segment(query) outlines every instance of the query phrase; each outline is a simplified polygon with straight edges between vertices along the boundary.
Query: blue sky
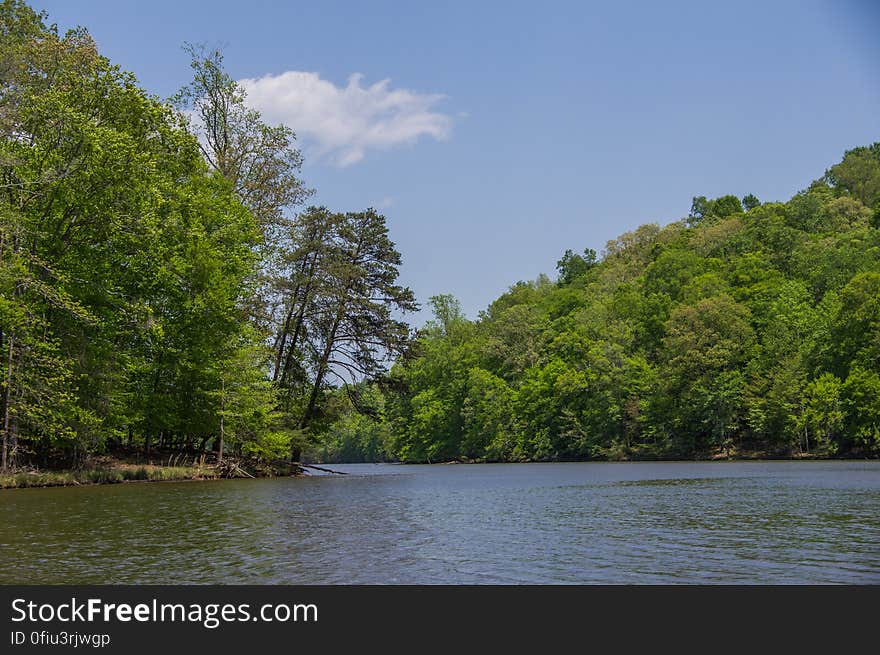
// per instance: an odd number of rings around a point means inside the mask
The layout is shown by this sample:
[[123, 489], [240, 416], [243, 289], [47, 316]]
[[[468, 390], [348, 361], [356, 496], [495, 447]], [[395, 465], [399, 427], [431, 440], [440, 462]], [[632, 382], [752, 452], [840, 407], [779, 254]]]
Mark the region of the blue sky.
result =
[[454, 293], [472, 317], [514, 282], [550, 273], [565, 249], [602, 248], [608, 240], [645, 222], [667, 223], [686, 215], [693, 195], [756, 194], [761, 200], [784, 200], [824, 172], [846, 149], [880, 140], [880, 4], [866, 0], [709, 3], [705, 2], [285, 2], [44, 0], [32, 2], [62, 28], [83, 25], [90, 29], [104, 55], [136, 75], [147, 90], [166, 98], [188, 81], [190, 69], [181, 45], [186, 41], [222, 46], [231, 75], [250, 82], [251, 97], [269, 118], [291, 122], [307, 158], [302, 175], [318, 191], [312, 202], [338, 210], [381, 209], [404, 259], [401, 282], [412, 287], [422, 302], [435, 293]]

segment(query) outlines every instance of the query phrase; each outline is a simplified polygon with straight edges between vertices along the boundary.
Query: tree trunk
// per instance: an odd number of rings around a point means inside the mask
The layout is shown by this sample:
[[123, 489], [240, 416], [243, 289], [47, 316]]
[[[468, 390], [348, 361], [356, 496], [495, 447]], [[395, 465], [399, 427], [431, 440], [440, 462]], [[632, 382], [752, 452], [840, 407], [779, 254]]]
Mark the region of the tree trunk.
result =
[[285, 360], [280, 383], [282, 387], [288, 383], [293, 364], [295, 353], [295, 348], [300, 336], [304, 322], [308, 297], [306, 296], [300, 306], [295, 325], [293, 334], [290, 343]]
[[[291, 302], [290, 308], [288, 312], [282, 332], [279, 338], [279, 343], [275, 361], [275, 365], [273, 373], [273, 382], [277, 382], [281, 367], [281, 363], [284, 352], [295, 305], [295, 302]], [[298, 294], [298, 288], [294, 293], [294, 297]]]
[[[308, 278], [299, 307], [297, 314], [293, 332], [287, 352], [281, 376], [280, 385], [283, 387], [287, 385], [292, 367], [295, 354], [295, 350], [298, 343], [304, 322], [307, 308], [311, 293], [318, 257], [316, 252], [309, 266]], [[296, 296], [299, 290], [299, 285], [291, 306], [291, 313], [296, 303]]]
[[338, 328], [344, 313], [344, 303], [342, 303], [335, 319], [323, 353], [312, 389], [308, 405], [301, 421], [300, 428], [303, 429], [307, 426], [316, 406], [317, 398], [326, 370], [335, 341]]
[[9, 463], [10, 431], [13, 424], [11, 414], [13, 357], [14, 337], [9, 334], [8, 339], [7, 374], [6, 385], [4, 393], [4, 422], [2, 446], [2, 461], [0, 461], [0, 470], [7, 472]]
[[[303, 429], [307, 426], [315, 407], [319, 390], [335, 343], [337, 330], [343, 319], [349, 300], [349, 294], [354, 281], [350, 276], [346, 282], [345, 288], [340, 298], [336, 315], [324, 349], [310, 397], [309, 403], [299, 426]], [[361, 239], [351, 258], [352, 265], [359, 260], [363, 243]]]
[[[313, 252], [309, 261], [301, 265], [299, 272], [300, 276], [308, 272], [304, 283], [298, 282], [292, 294], [290, 306], [282, 333], [279, 339], [279, 345], [273, 377], [273, 382], [277, 382], [280, 374], [281, 378], [281, 386], [284, 386], [290, 370], [295, 349], [300, 333], [314, 278], [319, 256], [319, 252]], [[297, 305], [300, 292], [304, 287], [294, 330], [285, 358], [284, 353], [290, 331], [290, 323]], [[324, 236], [313, 233], [309, 236], [315, 241]], [[285, 360], [282, 373], [281, 359]]]
[[[300, 428], [304, 429], [307, 427], [315, 408], [319, 391], [326, 371], [327, 362], [330, 356], [335, 338], [336, 331], [341, 320], [341, 313], [338, 313], [332, 329], [328, 338], [310, 395], [309, 402], [300, 422]], [[298, 462], [301, 455], [301, 451], [299, 447], [294, 445], [291, 451], [291, 462]]]
[[224, 429], [225, 396], [225, 381], [221, 376], [221, 409], [219, 423], [219, 436], [218, 459], [218, 465], [221, 465], [223, 461], [224, 437], [225, 436]]

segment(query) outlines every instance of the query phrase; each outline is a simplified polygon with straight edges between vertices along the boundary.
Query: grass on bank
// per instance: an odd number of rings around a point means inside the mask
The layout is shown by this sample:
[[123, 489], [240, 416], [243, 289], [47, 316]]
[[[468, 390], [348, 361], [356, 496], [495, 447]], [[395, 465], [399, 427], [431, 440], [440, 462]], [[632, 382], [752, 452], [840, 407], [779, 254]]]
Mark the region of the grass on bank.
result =
[[96, 484], [109, 484], [133, 481], [160, 481], [214, 479], [220, 477], [213, 466], [170, 466], [148, 465], [128, 465], [122, 464], [117, 466], [75, 470], [53, 471], [26, 471], [0, 475], [0, 489], [57, 486], [72, 486]]

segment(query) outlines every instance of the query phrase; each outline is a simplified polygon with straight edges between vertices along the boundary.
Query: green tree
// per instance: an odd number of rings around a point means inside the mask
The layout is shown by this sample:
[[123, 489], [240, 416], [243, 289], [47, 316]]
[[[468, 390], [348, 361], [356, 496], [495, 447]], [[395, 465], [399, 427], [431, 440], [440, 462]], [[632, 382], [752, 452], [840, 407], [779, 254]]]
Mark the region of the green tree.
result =
[[742, 198], [741, 205], [743, 210], [747, 212], [752, 210], [761, 205], [760, 201], [754, 194], [748, 194]]
[[473, 324], [463, 315], [459, 302], [451, 295], [446, 294], [431, 297], [429, 303], [435, 316], [419, 331], [410, 351], [395, 364], [390, 374], [399, 392], [388, 406], [395, 433], [393, 449], [396, 456], [406, 461], [433, 461], [462, 457], [461, 447], [463, 422], [462, 409], [467, 393], [468, 371], [477, 365], [480, 350]]
[[284, 219], [284, 210], [302, 203], [311, 193], [299, 177], [303, 159], [301, 153], [294, 145], [296, 137], [292, 129], [284, 125], [270, 126], [264, 122], [260, 113], [246, 105], [246, 91], [225, 71], [222, 53], [218, 50], [208, 51], [204, 46], [188, 44], [184, 48], [191, 58], [194, 79], [173, 98], [175, 105], [188, 112], [190, 129], [198, 136], [200, 149], [210, 167], [232, 183], [237, 195], [259, 221], [268, 239], [277, 239], [289, 223]]
[[[711, 200], [707, 199], [705, 196], [693, 197], [688, 223], [692, 226], [698, 224], [703, 220], [710, 217], [717, 218], [724, 218], [743, 211], [743, 205], [737, 197], [732, 195], [727, 195]], [[751, 199], [755, 196], [746, 196]]]
[[880, 370], [880, 272], [863, 272], [854, 276], [839, 294], [841, 306], [832, 328], [832, 339], [836, 349], [835, 370], [843, 375], [850, 365], [856, 364], [870, 370]]
[[274, 348], [275, 354], [272, 378], [284, 392], [288, 412], [292, 395], [305, 384], [307, 377], [305, 365], [308, 330], [319, 307], [317, 297], [328, 292], [329, 279], [326, 273], [333, 267], [333, 258], [337, 256], [343, 215], [334, 213], [322, 207], [311, 207], [299, 216], [294, 227], [296, 234], [293, 240], [294, 247], [280, 256], [285, 274], [275, 276], [275, 290], [281, 315], [278, 320]]
[[845, 426], [845, 433], [850, 437], [860, 446], [873, 453], [880, 451], [880, 375], [875, 371], [854, 367], [849, 374], [844, 383], [841, 392], [846, 413]]
[[679, 434], [680, 446], [691, 452], [706, 445], [729, 448], [731, 436], [744, 420], [745, 411], [742, 402], [744, 380], [741, 371], [750, 356], [754, 335], [750, 322], [751, 315], [747, 308], [737, 303], [728, 295], [703, 299], [693, 306], [682, 305], [673, 310], [669, 320], [664, 341], [667, 392], [675, 398], [676, 411], [671, 420]]
[[557, 284], [545, 279], [514, 284], [473, 321], [466, 320], [452, 297], [434, 298], [435, 316], [420, 332], [416, 344], [394, 365], [386, 388], [394, 456], [413, 461], [455, 458], [552, 459], [556, 458], [699, 457], [745, 449], [788, 455], [798, 449], [825, 456], [849, 450], [871, 452], [873, 379], [860, 372], [878, 370], [875, 271], [880, 263], [880, 235], [870, 224], [870, 210], [844, 187], [819, 180], [787, 202], [760, 203], [753, 197], [695, 198], [691, 220], [665, 226], [647, 225], [607, 243], [602, 259], [582, 269], [582, 257], [568, 250], [561, 260]]
[[396, 284], [401, 257], [389, 237], [384, 217], [373, 210], [349, 212], [339, 217], [339, 230], [321, 288], [313, 300], [315, 310], [307, 331], [311, 351], [314, 355], [311, 365], [312, 373], [307, 401], [299, 422], [300, 428], [306, 429], [316, 414], [319, 399], [328, 376], [344, 385], [374, 377], [384, 372], [394, 356], [403, 352], [410, 338], [408, 325], [394, 316], [394, 312], [415, 311], [418, 307], [411, 290]]
[[486, 458], [494, 460], [510, 458], [514, 452], [518, 430], [513, 413], [513, 393], [505, 381], [482, 368], [469, 369], [466, 395], [462, 404], [462, 429], [461, 454], [469, 459]]
[[212, 438], [217, 422], [215, 360], [243, 335], [243, 298], [250, 294], [260, 233], [253, 216], [236, 198], [230, 182], [208, 171], [196, 140], [184, 130], [177, 114], [138, 87], [135, 79], [99, 55], [88, 32], [80, 28], [61, 35], [21, 2], [6, 1], [0, 6], [3, 58], [0, 165], [3, 193], [0, 202], [0, 282], [3, 286], [2, 320], [5, 437], [12, 450], [24, 448], [31, 455], [80, 458], [128, 437], [130, 444], [137, 436], [148, 450], [152, 443], [191, 448]]
[[867, 207], [877, 208], [880, 203], [880, 141], [867, 146], [855, 148], [847, 151], [842, 161], [828, 169], [824, 179], [839, 192], [848, 194], [859, 200]]
[[800, 424], [804, 437], [804, 449], [809, 453], [813, 448], [819, 455], [830, 455], [836, 453], [845, 417], [841, 397], [841, 381], [832, 374], [827, 372], [807, 384], [802, 399], [803, 411], [800, 418]]
[[558, 261], [556, 266], [558, 273], [558, 283], [561, 285], [569, 284], [576, 279], [582, 276], [595, 266], [597, 262], [597, 256], [595, 250], [588, 248], [584, 250], [582, 255], [578, 254], [571, 250], [566, 250], [562, 258]]

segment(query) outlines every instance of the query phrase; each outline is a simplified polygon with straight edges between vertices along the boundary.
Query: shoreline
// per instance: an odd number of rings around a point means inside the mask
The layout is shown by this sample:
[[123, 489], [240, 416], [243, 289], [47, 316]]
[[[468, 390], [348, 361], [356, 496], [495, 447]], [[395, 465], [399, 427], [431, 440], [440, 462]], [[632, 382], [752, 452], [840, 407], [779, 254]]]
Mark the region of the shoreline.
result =
[[[166, 466], [147, 463], [135, 463], [106, 459], [104, 465], [88, 468], [47, 470], [33, 469], [0, 475], [0, 491], [14, 489], [83, 486], [153, 482], [190, 482], [241, 479], [263, 479], [279, 477], [296, 477], [309, 474], [301, 468], [288, 471], [274, 470], [236, 476], [222, 475], [214, 464], [200, 464], [185, 466]], [[877, 457], [859, 457], [853, 454], [831, 457], [805, 453], [785, 456], [748, 454], [724, 456], [714, 456], [696, 459], [656, 458], [618, 459], [573, 459], [505, 461], [456, 460], [433, 462], [350, 462], [320, 463], [326, 466], [356, 464], [380, 464], [410, 466], [439, 466], [485, 464], [527, 464], [602, 463], [612, 464], [635, 463], [719, 463], [772, 462], [877, 461]], [[329, 474], [340, 472], [329, 470]], [[313, 468], [304, 463], [304, 467]]]
[[224, 460], [223, 466], [198, 460], [190, 464], [178, 465], [177, 461], [165, 465], [110, 456], [102, 456], [79, 468], [59, 468], [41, 469], [33, 467], [17, 471], [0, 474], [0, 491], [12, 489], [58, 487], [86, 486], [140, 482], [172, 482], [281, 477], [291, 477], [304, 474], [303, 468], [298, 465], [287, 468], [266, 468], [244, 471], [237, 462]]
[[379, 464], [440, 466], [466, 464], [528, 464], [551, 463], [638, 463], [685, 462], [692, 463], [783, 461], [872, 461], [880, 459], [876, 456], [869, 456], [857, 450], [832, 455], [824, 455], [816, 453], [793, 452], [786, 454], [761, 451], [732, 451], [728, 453], [719, 452], [691, 458], [675, 457], [635, 457], [609, 458], [563, 458], [506, 460], [474, 459], [460, 459], [429, 461], [380, 461], [322, 462], [329, 466], [336, 464]]
[[128, 464], [120, 462], [114, 464], [75, 469], [32, 469], [0, 474], [0, 490], [28, 488], [38, 488], [68, 486], [85, 486], [139, 482], [197, 481], [221, 479], [219, 472], [212, 466], [165, 466], [149, 464]]

